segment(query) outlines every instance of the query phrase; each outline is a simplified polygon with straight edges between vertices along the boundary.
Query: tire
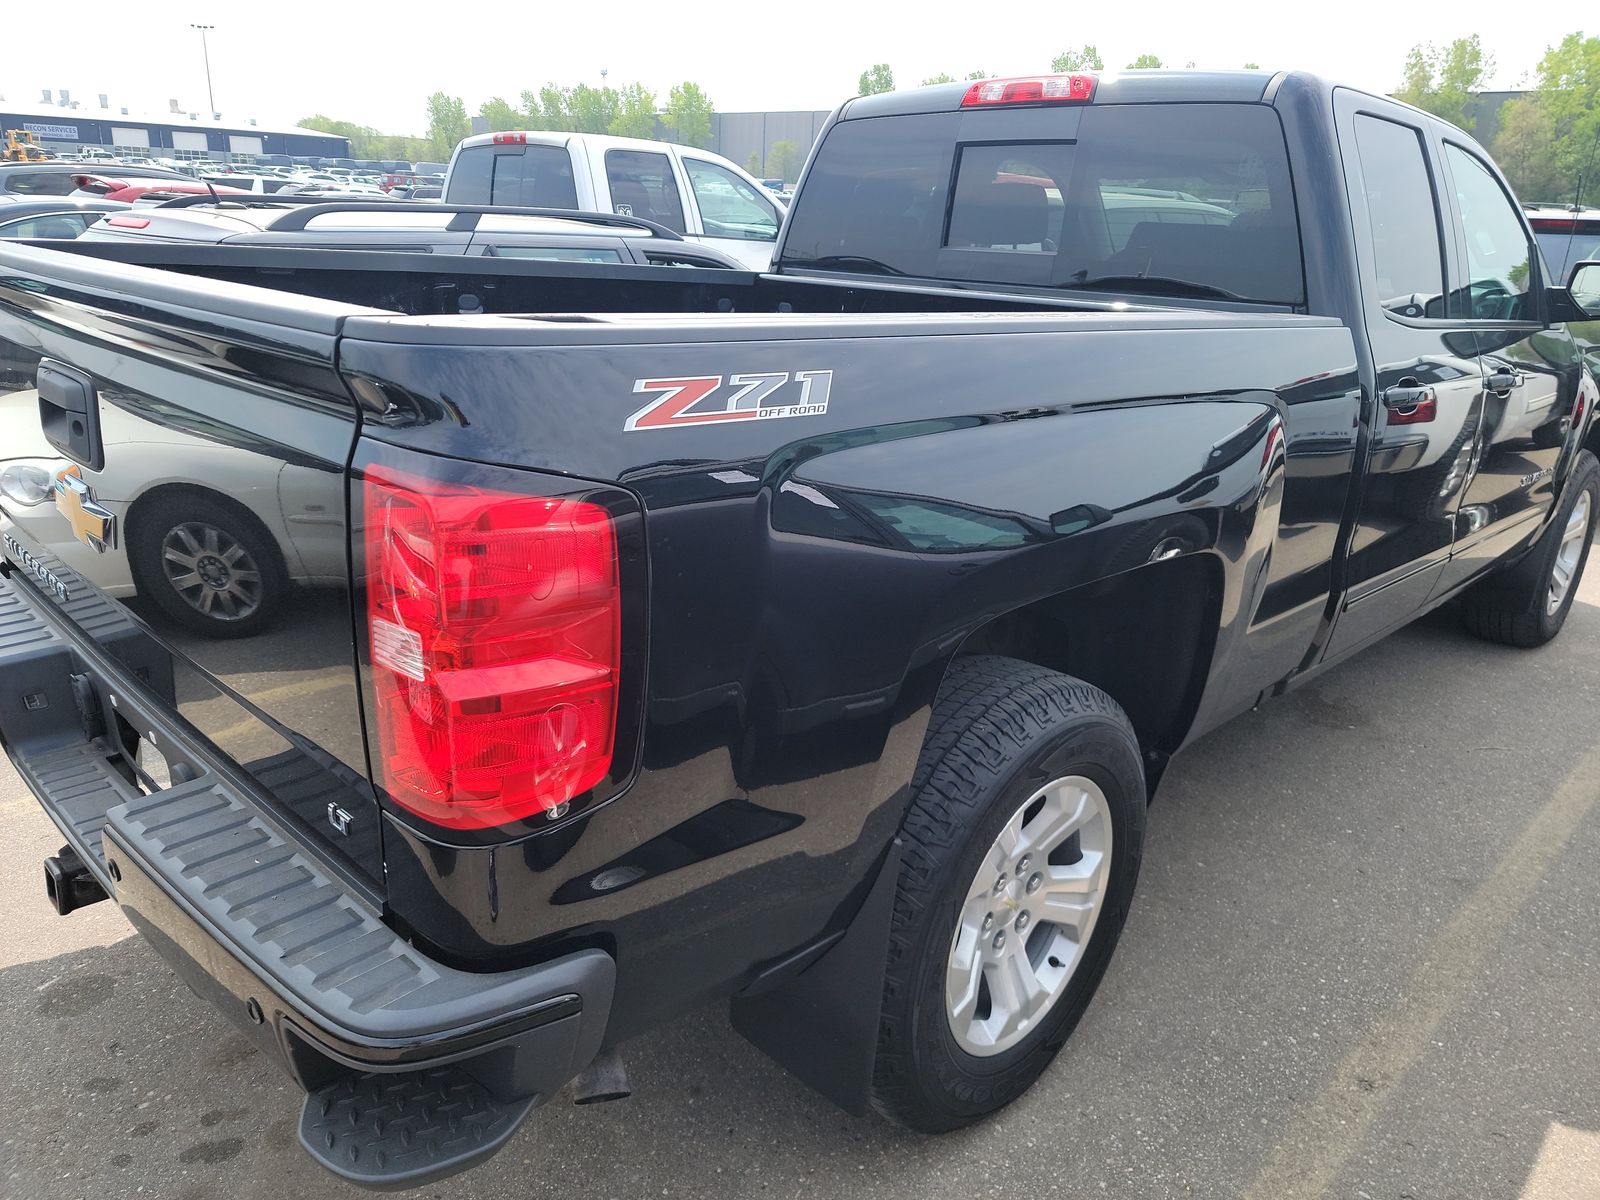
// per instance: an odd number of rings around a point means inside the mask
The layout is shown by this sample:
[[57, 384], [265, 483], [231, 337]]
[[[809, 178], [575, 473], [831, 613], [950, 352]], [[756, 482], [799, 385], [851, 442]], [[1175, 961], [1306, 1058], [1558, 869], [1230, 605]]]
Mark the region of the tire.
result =
[[1580, 452], [1553, 521], [1534, 548], [1518, 564], [1475, 585], [1464, 594], [1461, 612], [1464, 627], [1475, 636], [1507, 645], [1529, 648], [1547, 644], [1561, 631], [1575, 597], [1600, 514], [1600, 462], [1587, 450]]
[[[128, 550], [130, 569], [139, 592], [176, 625], [211, 638], [239, 638], [258, 634], [276, 618], [289, 586], [278, 547], [258, 519], [232, 501], [199, 490], [158, 496], [135, 510], [129, 529]], [[171, 555], [189, 556], [197, 565], [189, 571]], [[198, 578], [202, 572], [222, 586], [215, 586]], [[193, 585], [179, 586], [189, 575], [198, 577]]]
[[[902, 828], [902, 856], [892, 922], [871, 1099], [877, 1112], [916, 1131], [943, 1132], [973, 1123], [1019, 1097], [1044, 1071], [1078, 1022], [1108, 966], [1134, 891], [1141, 854], [1147, 802], [1139, 743], [1125, 714], [1105, 692], [1068, 676], [1009, 658], [978, 656], [955, 660], [935, 705]], [[1077, 792], [1096, 814], [1048, 855], [1043, 868], [1011, 858], [1006, 883], [993, 879], [1001, 835], [1036, 836], [1047, 813], [1071, 811]], [[1045, 900], [1060, 884], [1045, 882], [1034, 892], [1034, 876], [1080, 873], [1100, 878], [1099, 904], [1075, 931], [1075, 945], [1061, 941], [1069, 927], [1045, 917]], [[1029, 963], [1048, 998], [1046, 1007], [1008, 1032], [1003, 994], [990, 987], [1010, 963]], [[960, 1018], [946, 989], [961, 980]], [[978, 913], [992, 901], [998, 914], [991, 928]], [[996, 949], [996, 933], [1009, 936], [1010, 959]]]

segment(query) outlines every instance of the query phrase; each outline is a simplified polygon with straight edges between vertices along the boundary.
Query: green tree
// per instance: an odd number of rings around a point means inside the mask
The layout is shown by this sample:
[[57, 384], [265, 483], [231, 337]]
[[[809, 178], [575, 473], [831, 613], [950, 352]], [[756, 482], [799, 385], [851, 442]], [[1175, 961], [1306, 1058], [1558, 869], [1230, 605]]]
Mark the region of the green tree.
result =
[[698, 85], [687, 81], [671, 88], [666, 109], [662, 116], [662, 122], [673, 135], [673, 140], [683, 144], [704, 148], [710, 141], [713, 104]]
[[454, 147], [470, 133], [470, 124], [464, 103], [460, 98], [451, 97], [440, 91], [433, 94], [427, 99], [428, 129], [427, 137], [432, 151], [439, 161], [447, 160]]
[[939, 74], [922, 80], [920, 86], [929, 86], [948, 83], [955, 81], [955, 77], [946, 72], [942, 72]]
[[592, 133], [606, 133], [618, 115], [620, 106], [620, 97], [616, 90], [608, 87], [596, 88], [580, 83], [569, 91], [567, 98], [567, 110], [571, 117], [574, 129], [579, 132]]
[[1252, 62], [1247, 62], [1243, 65], [1243, 69], [1252, 71], [1260, 69], [1259, 64]]
[[351, 157], [366, 159], [402, 159], [413, 162], [432, 158], [434, 149], [429, 139], [398, 135], [384, 135], [373, 128], [330, 118], [319, 114], [300, 121], [298, 127], [330, 133], [348, 138]]
[[567, 105], [568, 90], [550, 82], [537, 91], [523, 90], [520, 98], [530, 126], [537, 129], [555, 131], [572, 131], [574, 127]]
[[616, 136], [650, 139], [655, 137], [656, 117], [655, 94], [641, 83], [632, 83], [623, 87], [618, 94], [617, 112], [607, 131]]
[[1129, 64], [1129, 69], [1154, 69], [1161, 68], [1163, 64], [1160, 58], [1156, 55], [1147, 53], [1141, 55]]
[[376, 129], [330, 118], [323, 115], [318, 114], [298, 122], [301, 128], [312, 129], [346, 138], [350, 147], [350, 154], [356, 158], [390, 157], [373, 153], [375, 146], [383, 138]]
[[1104, 70], [1104, 63], [1096, 45], [1086, 44], [1077, 50], [1069, 49], [1055, 56], [1051, 63], [1051, 71], [1058, 73], [1095, 71]]
[[970, 81], [982, 80], [990, 78], [990, 73], [982, 70], [978, 70], [967, 73], [966, 79]]
[[786, 138], [774, 143], [769, 150], [766, 165], [766, 177], [783, 179], [786, 183], [796, 178], [802, 163], [802, 151], [796, 143]]
[[762, 162], [760, 154], [756, 151], [752, 151], [748, 156], [744, 165], [746, 172], [753, 177], [761, 176], [762, 172]]
[[1497, 132], [1491, 149], [1497, 163], [1505, 173], [1517, 195], [1526, 199], [1570, 200], [1573, 189], [1559, 159], [1554, 120], [1543, 98], [1536, 91], [1504, 103], [1500, 111]]
[[503, 98], [495, 96], [480, 105], [478, 116], [488, 123], [490, 131], [495, 132], [523, 129], [527, 123], [523, 112]]
[[858, 94], [863, 96], [893, 91], [895, 87], [892, 70], [887, 63], [876, 63], [861, 73], [858, 83]]
[[1600, 193], [1600, 38], [1574, 33], [1546, 51], [1537, 68], [1535, 88], [1521, 98], [1508, 102], [1502, 109], [1493, 152], [1522, 198], [1594, 203]]
[[1395, 97], [1454, 124], [1468, 132], [1472, 131], [1477, 120], [1469, 107], [1493, 69], [1493, 58], [1483, 52], [1478, 34], [1454, 40], [1442, 50], [1434, 46], [1414, 46], [1406, 57], [1401, 88], [1394, 93]]

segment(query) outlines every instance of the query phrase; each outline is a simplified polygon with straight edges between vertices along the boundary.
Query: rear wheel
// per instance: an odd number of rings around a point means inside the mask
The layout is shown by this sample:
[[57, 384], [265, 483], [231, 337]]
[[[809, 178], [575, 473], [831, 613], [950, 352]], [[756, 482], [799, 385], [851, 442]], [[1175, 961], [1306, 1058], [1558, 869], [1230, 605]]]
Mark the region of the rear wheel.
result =
[[1021, 1095], [1047, 1067], [1083, 1013], [1109, 962], [1136, 884], [1147, 801], [1138, 742], [1124, 714], [1106, 693], [1070, 677], [1009, 658], [973, 657], [954, 663], [936, 706], [902, 831], [902, 866], [896, 897], [873, 1089], [874, 1107], [893, 1120], [928, 1133], [953, 1129], [980, 1119]]
[[1574, 601], [1600, 513], [1600, 462], [1587, 450], [1580, 455], [1552, 523], [1536, 545], [1520, 563], [1475, 585], [1463, 596], [1462, 615], [1464, 626], [1477, 637], [1525, 648], [1549, 643], [1560, 631]]
[[245, 511], [200, 493], [156, 497], [130, 530], [129, 560], [139, 591], [179, 625], [210, 637], [244, 637], [258, 632], [272, 620], [288, 586], [276, 548], [266, 531]]

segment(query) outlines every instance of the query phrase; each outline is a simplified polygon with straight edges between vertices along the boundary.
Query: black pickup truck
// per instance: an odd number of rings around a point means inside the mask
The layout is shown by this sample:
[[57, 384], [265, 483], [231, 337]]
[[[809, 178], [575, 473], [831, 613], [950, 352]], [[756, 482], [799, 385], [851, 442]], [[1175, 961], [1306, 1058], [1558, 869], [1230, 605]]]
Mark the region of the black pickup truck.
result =
[[[737, 1029], [842, 1105], [936, 1132], [979, 1120], [1026, 1090], [1073, 1030], [1107, 965], [1135, 889], [1147, 803], [1172, 755], [1209, 730], [1455, 597], [1472, 633], [1530, 647], [1560, 632], [1600, 512], [1593, 381], [1565, 324], [1600, 317], [1600, 263], [1553, 280], [1502, 177], [1469, 137], [1421, 112], [1302, 74], [1185, 72], [986, 81], [855, 99], [833, 114], [806, 168], [770, 274], [323, 249], [129, 242], [0, 248], [0, 731], [11, 758], [65, 837], [45, 876], [58, 911], [110, 896], [168, 960], [306, 1089], [300, 1141], [331, 1171], [374, 1188], [407, 1186], [480, 1161], [568, 1083], [582, 1100], [625, 1092], [617, 1046], [695, 1005], [729, 999]], [[532, 171], [508, 143], [495, 170]]]

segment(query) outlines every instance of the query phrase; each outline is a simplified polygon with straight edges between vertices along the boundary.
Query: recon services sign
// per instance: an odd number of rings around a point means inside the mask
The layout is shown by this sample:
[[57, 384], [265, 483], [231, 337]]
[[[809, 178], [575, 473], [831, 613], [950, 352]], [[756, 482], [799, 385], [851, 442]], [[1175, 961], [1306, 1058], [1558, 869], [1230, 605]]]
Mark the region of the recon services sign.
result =
[[78, 127], [74, 125], [23, 122], [22, 129], [44, 138], [64, 140], [76, 140], [79, 136]]

